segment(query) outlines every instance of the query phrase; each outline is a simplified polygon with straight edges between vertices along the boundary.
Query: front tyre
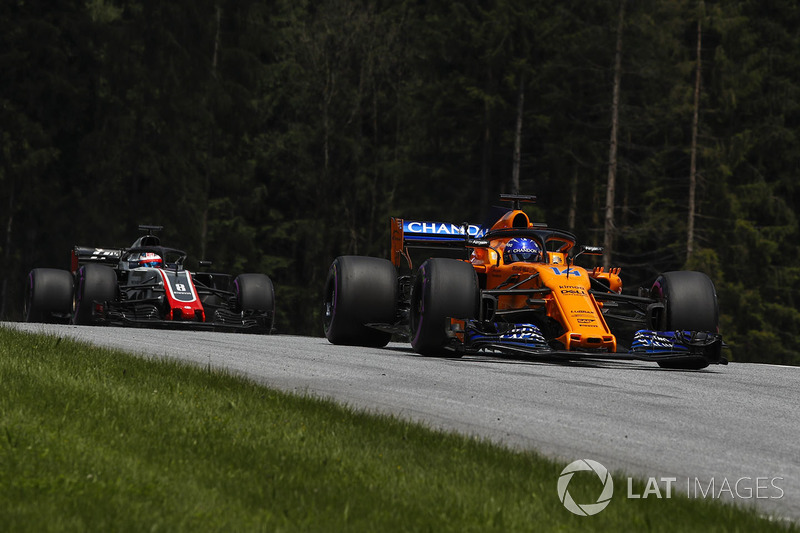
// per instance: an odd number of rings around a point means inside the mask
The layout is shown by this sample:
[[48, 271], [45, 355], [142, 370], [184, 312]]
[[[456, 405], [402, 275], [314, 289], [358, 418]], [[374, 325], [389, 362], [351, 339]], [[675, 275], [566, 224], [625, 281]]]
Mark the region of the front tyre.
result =
[[424, 262], [419, 268], [412, 287], [410, 316], [411, 328], [411, 344], [415, 351], [424, 355], [456, 355], [445, 349], [449, 342], [447, 332], [448, 318], [471, 319], [478, 317], [479, 287], [477, 275], [471, 264], [460, 260], [443, 258], [431, 258]]
[[326, 337], [332, 344], [375, 347], [383, 347], [391, 340], [391, 333], [375, 329], [366, 325], [371, 323], [380, 324], [393, 324], [395, 320], [397, 300], [397, 270], [391, 262], [384, 259], [361, 256], [340, 256], [333, 261], [328, 273], [324, 290], [324, 315], [323, 324]]
[[271, 332], [274, 324], [275, 310], [276, 309], [274, 287], [270, 278], [266, 274], [251, 273], [249, 274], [241, 274], [235, 278], [233, 283], [238, 309], [244, 313], [248, 313], [265, 316], [266, 318], [264, 325], [266, 332]]
[[[651, 296], [665, 302], [665, 313], [661, 326], [668, 331], [692, 331], [718, 333], [719, 314], [716, 290], [712, 280], [704, 273], [692, 271], [675, 271], [663, 273], [656, 281], [651, 290]], [[699, 361], [691, 363], [676, 361], [659, 362], [662, 368], [699, 369], [709, 366], [707, 361]]]
[[72, 310], [73, 296], [73, 276], [69, 271], [49, 268], [33, 269], [29, 274], [26, 288], [23, 314], [25, 322], [48, 322], [58, 317], [62, 317], [67, 320]]
[[116, 300], [118, 292], [118, 283], [116, 272], [111, 267], [89, 263], [80, 267], [76, 274], [74, 297], [74, 306], [73, 323], [79, 325], [91, 325], [95, 320], [95, 303], [98, 302], [104, 305], [109, 301]]

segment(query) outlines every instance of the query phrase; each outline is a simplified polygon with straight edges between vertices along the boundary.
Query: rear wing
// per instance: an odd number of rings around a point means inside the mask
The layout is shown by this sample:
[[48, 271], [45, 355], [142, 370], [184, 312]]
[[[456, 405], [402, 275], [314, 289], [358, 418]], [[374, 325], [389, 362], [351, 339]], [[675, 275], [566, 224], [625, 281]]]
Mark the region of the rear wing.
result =
[[390, 222], [391, 248], [391, 260], [394, 265], [400, 268], [403, 258], [411, 269], [412, 264], [408, 248], [441, 250], [446, 249], [454, 250], [466, 249], [469, 240], [483, 237], [489, 231], [482, 226], [468, 223], [458, 224], [443, 222], [420, 221], [391, 217]]
[[71, 256], [71, 271], [76, 272], [80, 266], [89, 263], [105, 264], [111, 266], [117, 266], [119, 263], [125, 250], [121, 249], [112, 249], [91, 247], [75, 246], [72, 251]]

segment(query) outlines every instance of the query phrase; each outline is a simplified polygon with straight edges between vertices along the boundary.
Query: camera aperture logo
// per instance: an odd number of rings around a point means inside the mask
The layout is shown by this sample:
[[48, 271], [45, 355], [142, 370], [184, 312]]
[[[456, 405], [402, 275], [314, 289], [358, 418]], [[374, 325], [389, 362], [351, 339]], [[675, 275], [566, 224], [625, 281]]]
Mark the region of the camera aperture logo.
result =
[[[581, 459], [573, 462], [566, 466], [562, 471], [559, 478], [557, 487], [560, 500], [567, 510], [577, 515], [584, 516], [591, 516], [599, 513], [607, 507], [610, 502], [613, 495], [613, 481], [611, 476], [603, 465], [591, 459]], [[603, 485], [602, 490], [595, 503], [584, 503], [580, 504], [575, 502], [568, 490], [568, 486], [574, 475], [577, 471], [593, 471], [599, 478]]]

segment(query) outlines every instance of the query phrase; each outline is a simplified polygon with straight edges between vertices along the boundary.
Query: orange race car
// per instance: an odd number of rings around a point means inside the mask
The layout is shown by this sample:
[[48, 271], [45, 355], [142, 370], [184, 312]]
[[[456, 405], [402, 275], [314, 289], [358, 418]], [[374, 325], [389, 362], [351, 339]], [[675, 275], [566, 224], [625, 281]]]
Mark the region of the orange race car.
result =
[[[531, 222], [520, 203], [534, 201], [532, 196], [504, 195], [500, 198], [513, 204], [490, 226], [391, 219], [391, 260], [360, 256], [338, 256], [330, 266], [324, 293], [324, 332], [332, 344], [385, 346], [395, 334], [409, 339], [414, 350], [423, 355], [456, 356], [483, 351], [507, 356], [540, 357], [551, 359], [633, 359], [651, 361], [668, 368], [701, 369], [712, 363], [727, 363], [720, 353], [724, 343], [718, 331], [718, 305], [714, 284], [705, 274], [689, 270], [661, 273], [652, 286], [639, 289], [637, 295], [623, 294], [619, 268], [588, 270], [574, 264], [579, 255], [602, 255], [602, 248], [577, 245], [573, 234]], [[425, 250], [427, 259], [414, 271], [411, 251]]]

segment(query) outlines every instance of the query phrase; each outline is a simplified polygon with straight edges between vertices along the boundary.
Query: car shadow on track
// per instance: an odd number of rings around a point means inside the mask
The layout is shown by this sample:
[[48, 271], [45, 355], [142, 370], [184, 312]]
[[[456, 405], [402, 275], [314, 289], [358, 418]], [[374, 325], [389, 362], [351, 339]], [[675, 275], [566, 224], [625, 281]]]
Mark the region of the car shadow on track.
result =
[[635, 371], [647, 371], [693, 373], [720, 373], [712, 366], [699, 370], [685, 369], [673, 369], [661, 368], [654, 362], [630, 360], [594, 360], [590, 359], [578, 360], [571, 360], [557, 357], [539, 356], [532, 356], [494, 355], [486, 353], [472, 354], [467, 354], [460, 357], [456, 356], [449, 357], [445, 356], [427, 356], [417, 353], [409, 346], [385, 346], [381, 351], [390, 351], [396, 354], [424, 359], [435, 359], [451, 361], [464, 364], [475, 363], [489, 363], [509, 365], [517, 365], [536, 366], [543, 365], [576, 368], [609, 369]]

